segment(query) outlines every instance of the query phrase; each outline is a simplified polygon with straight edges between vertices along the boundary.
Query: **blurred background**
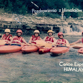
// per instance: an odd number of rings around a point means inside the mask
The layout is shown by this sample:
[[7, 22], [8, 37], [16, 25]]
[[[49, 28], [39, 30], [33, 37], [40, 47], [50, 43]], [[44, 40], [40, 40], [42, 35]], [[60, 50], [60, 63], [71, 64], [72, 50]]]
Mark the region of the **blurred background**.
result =
[[[40, 30], [41, 34], [43, 33], [47, 33], [48, 30], [52, 29], [56, 33], [60, 32], [60, 31], [68, 35], [73, 35], [77, 34], [80, 35], [80, 33], [83, 29], [83, 13], [82, 11], [83, 7], [82, 3], [83, 5], [83, 0], [0, 0], [0, 33], [2, 33], [5, 31], [3, 30], [7, 28], [11, 29], [11, 33], [14, 34], [15, 34], [16, 30], [18, 29], [22, 29], [24, 33], [24, 35], [32, 35], [33, 31], [36, 29]], [[36, 13], [32, 12], [32, 9], [36, 11], [39, 10], [51, 10], [55, 9], [58, 11], [56, 12], [44, 12]], [[70, 9], [81, 10], [81, 13], [80, 11], [74, 12], [65, 12], [61, 10], [68, 9], [66, 10]]]

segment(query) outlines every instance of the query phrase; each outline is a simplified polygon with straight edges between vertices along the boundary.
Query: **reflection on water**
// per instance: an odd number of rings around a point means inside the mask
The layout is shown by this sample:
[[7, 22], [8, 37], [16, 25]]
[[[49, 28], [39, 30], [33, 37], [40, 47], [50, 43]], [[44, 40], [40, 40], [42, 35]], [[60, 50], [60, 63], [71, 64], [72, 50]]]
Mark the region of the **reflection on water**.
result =
[[[54, 57], [50, 56], [50, 53], [48, 53], [40, 55], [36, 52], [34, 53], [26, 54], [22, 54], [21, 52], [6, 54], [0, 54], [0, 83], [65, 83], [69, 82], [67, 83], [79, 82], [77, 83], [83, 82], [83, 73], [81, 72], [75, 72], [73, 71], [69, 72], [65, 72], [63, 69], [63, 67], [59, 66], [59, 64], [61, 61], [66, 62], [72, 63], [75, 62], [81, 62], [82, 64], [83, 60], [83, 56], [77, 53], [77, 50], [73, 49], [71, 49], [70, 52], [67, 53], [60, 56]], [[69, 41], [70, 42], [76, 41], [77, 39], [81, 38], [81, 36], [77, 37], [73, 36], [66, 36], [66, 37]], [[29, 39], [31, 37], [25, 37], [25, 39]], [[71, 39], [72, 37], [73, 39], [73, 40]]]

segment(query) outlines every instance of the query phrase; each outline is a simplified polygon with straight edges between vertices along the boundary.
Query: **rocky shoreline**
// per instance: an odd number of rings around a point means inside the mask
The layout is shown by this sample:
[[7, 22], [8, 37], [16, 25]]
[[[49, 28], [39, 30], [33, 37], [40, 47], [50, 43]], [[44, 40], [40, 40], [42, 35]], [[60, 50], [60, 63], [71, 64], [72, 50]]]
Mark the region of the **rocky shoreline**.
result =
[[41, 33], [43, 32], [47, 33], [46, 32], [50, 29], [54, 30], [55, 33], [59, 33], [57, 32], [62, 31], [64, 33], [68, 34], [72, 34], [76, 33], [80, 34], [80, 33], [83, 29], [83, 20], [80, 18], [69, 18], [62, 20], [60, 18], [56, 18], [52, 19], [54, 18], [44, 17], [39, 17], [36, 15], [28, 15], [22, 16], [24, 15], [13, 14], [3, 13], [1, 14], [0, 15], [0, 32], [3, 32], [5, 28], [10, 28], [13, 33], [18, 29], [20, 29], [18, 28], [22, 29], [25, 34], [29, 34], [35, 29], [39, 29]]

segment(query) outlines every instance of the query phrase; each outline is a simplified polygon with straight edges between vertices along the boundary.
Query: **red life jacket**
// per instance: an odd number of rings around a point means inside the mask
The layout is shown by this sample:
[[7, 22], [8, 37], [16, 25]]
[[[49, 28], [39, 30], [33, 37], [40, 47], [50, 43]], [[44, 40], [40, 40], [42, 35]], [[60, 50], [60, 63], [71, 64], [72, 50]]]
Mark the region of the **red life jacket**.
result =
[[31, 43], [37, 44], [36, 43], [35, 41], [37, 40], [40, 40], [40, 36], [36, 37], [33, 35], [32, 34], [32, 38]]
[[47, 41], [54, 42], [53, 38], [55, 37], [51, 37], [47, 36], [45, 40], [47, 43]]
[[7, 37], [6, 34], [3, 34], [2, 38], [3, 40], [7, 40], [10, 41], [10, 37], [12, 37], [12, 35], [10, 33]]
[[[20, 43], [18, 42], [19, 40], [22, 44], [23, 42], [23, 37], [14, 36], [12, 43]], [[14, 41], [17, 40], [18, 40], [18, 41]]]
[[58, 39], [57, 42], [57, 44], [66, 44], [66, 40], [64, 39]]

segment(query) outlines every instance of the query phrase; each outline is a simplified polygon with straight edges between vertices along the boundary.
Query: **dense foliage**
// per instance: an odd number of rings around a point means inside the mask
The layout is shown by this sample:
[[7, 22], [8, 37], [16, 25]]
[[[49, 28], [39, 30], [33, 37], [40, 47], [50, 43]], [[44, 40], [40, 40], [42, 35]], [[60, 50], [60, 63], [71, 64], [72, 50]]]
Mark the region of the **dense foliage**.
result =
[[[0, 0], [0, 8], [4, 8], [5, 11], [11, 13], [24, 14], [31, 13], [33, 8], [36, 10], [42, 9], [40, 10], [51, 9], [60, 9], [65, 8], [70, 9], [74, 8], [83, 9], [83, 0]], [[65, 13], [66, 18], [67, 17], [72, 16], [72, 17], [76, 17], [80, 16], [80, 14], [76, 12], [77, 13], [73, 12], [73, 13], [70, 12], [68, 13], [69, 12]], [[31, 1], [35, 3], [39, 6], [39, 8], [35, 6], [35, 5], [31, 3]], [[61, 15], [59, 14], [61, 13], [57, 12], [58, 15]]]

